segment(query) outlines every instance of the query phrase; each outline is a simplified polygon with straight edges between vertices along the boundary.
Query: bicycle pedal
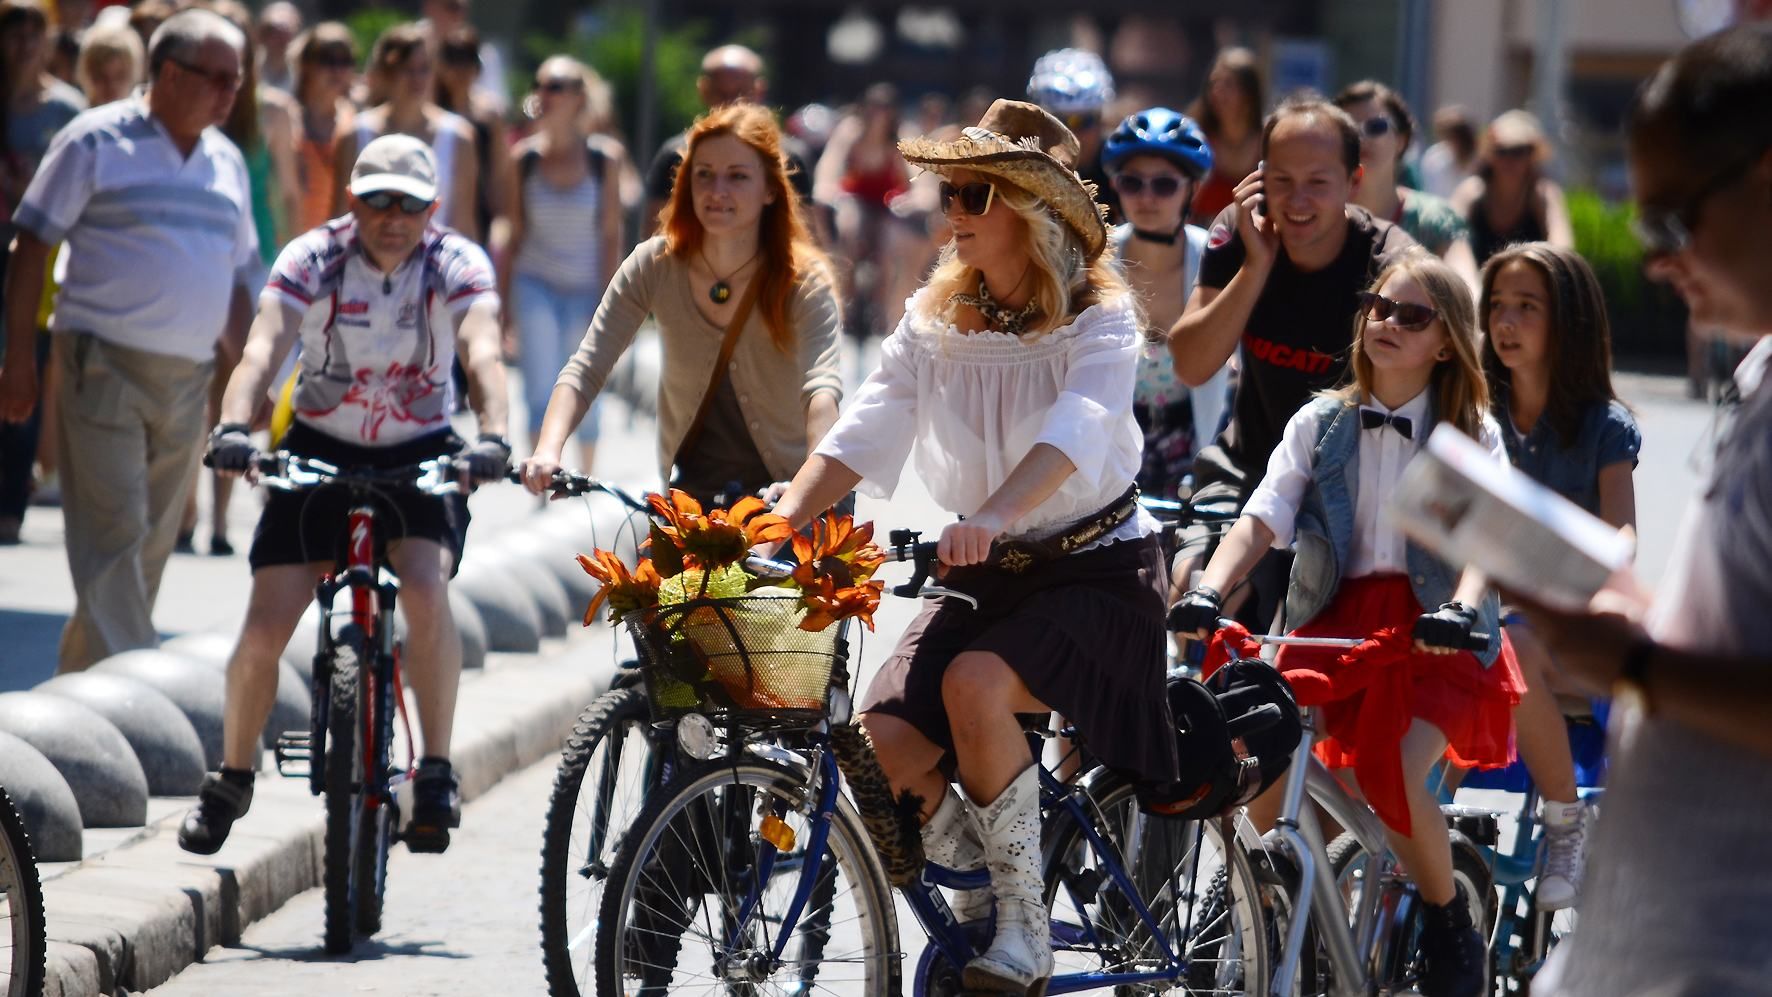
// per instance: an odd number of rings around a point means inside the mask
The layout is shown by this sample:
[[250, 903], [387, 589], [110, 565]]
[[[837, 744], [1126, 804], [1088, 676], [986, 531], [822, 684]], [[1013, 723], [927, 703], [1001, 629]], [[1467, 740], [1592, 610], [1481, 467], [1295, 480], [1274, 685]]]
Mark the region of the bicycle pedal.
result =
[[312, 774], [313, 746], [311, 733], [304, 731], [286, 731], [277, 737], [274, 746], [276, 766], [280, 775], [287, 777], [308, 777]]

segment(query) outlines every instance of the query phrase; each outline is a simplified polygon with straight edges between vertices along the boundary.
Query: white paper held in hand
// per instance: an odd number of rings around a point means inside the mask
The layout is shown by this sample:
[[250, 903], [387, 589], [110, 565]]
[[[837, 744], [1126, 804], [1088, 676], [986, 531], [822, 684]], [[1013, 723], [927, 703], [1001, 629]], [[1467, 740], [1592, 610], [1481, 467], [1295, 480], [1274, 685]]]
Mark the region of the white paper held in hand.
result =
[[1499, 587], [1534, 597], [1550, 607], [1580, 611], [1613, 573], [1631, 563], [1634, 544], [1628, 536], [1508, 464], [1497, 461], [1489, 450], [1448, 424], [1438, 426], [1422, 451], [1410, 462], [1391, 499], [1391, 510], [1410, 539], [1454, 566], [1477, 568]]

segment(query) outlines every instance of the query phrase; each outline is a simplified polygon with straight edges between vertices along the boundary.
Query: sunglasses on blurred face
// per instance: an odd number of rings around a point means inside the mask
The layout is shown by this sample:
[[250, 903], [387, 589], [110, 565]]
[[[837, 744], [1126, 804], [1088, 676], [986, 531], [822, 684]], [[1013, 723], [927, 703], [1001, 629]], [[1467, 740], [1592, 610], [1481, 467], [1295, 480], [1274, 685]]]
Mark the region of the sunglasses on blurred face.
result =
[[1112, 182], [1114, 189], [1126, 197], [1137, 197], [1148, 189], [1153, 196], [1160, 199], [1166, 199], [1174, 196], [1180, 191], [1182, 182], [1180, 177], [1173, 175], [1161, 175], [1150, 177], [1128, 173], [1113, 176]]
[[1359, 292], [1358, 297], [1360, 307], [1370, 322], [1380, 322], [1390, 320], [1398, 328], [1409, 331], [1416, 331], [1424, 328], [1436, 318], [1437, 312], [1431, 307], [1413, 303], [1398, 302], [1373, 292]]
[[565, 78], [553, 78], [535, 81], [535, 89], [538, 93], [559, 94], [578, 91], [583, 86], [581, 81]]
[[941, 210], [944, 215], [949, 213], [956, 199], [965, 213], [975, 216], [982, 216], [988, 213], [994, 201], [994, 185], [987, 182], [975, 182], [957, 186], [944, 181], [939, 186], [939, 201]]
[[1377, 115], [1362, 122], [1360, 126], [1361, 135], [1368, 138], [1379, 138], [1391, 133], [1394, 127], [1392, 120], [1387, 115]]
[[1500, 146], [1496, 147], [1495, 152], [1498, 156], [1511, 159], [1531, 156], [1535, 151], [1535, 147], [1529, 143]]
[[412, 195], [389, 191], [378, 191], [359, 196], [359, 200], [371, 209], [379, 212], [388, 210], [397, 205], [402, 212], [409, 215], [421, 214], [430, 207], [432, 202]]
[[229, 69], [210, 69], [192, 63], [174, 59], [172, 63], [185, 71], [201, 79], [211, 86], [222, 91], [235, 91], [241, 86], [242, 78], [239, 70]]
[[1698, 220], [1706, 201], [1738, 180], [1759, 162], [1766, 150], [1762, 149], [1754, 152], [1712, 176], [1678, 207], [1670, 208], [1640, 206], [1637, 218], [1631, 223], [1634, 233], [1648, 255], [1652, 257], [1675, 255], [1688, 247], [1698, 224]]
[[355, 65], [355, 61], [347, 52], [334, 52], [332, 53], [317, 53], [307, 59], [309, 63], [318, 67], [332, 69], [346, 69], [351, 68]]

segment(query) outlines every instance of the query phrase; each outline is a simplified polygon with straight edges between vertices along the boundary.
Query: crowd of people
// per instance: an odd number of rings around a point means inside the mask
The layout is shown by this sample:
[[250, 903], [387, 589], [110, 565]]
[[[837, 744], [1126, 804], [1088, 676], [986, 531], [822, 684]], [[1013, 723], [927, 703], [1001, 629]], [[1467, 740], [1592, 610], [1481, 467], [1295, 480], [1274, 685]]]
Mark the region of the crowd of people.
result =
[[[1487, 955], [1453, 875], [1448, 834], [1425, 784], [1429, 767], [1526, 765], [1542, 791], [1548, 844], [1537, 903], [1560, 910], [1581, 899], [1587, 821], [1554, 693], [1563, 683], [1630, 690], [1659, 709], [1619, 719], [1642, 735], [1619, 755], [1592, 887], [1626, 933], [1584, 928], [1562, 954], [1556, 993], [1620, 993], [1664, 971], [1739, 983], [1756, 936], [1677, 932], [1644, 911], [1665, 896], [1736, 906], [1705, 853], [1772, 868], [1764, 842], [1699, 814], [1713, 848], [1685, 851], [1668, 795], [1699, 758], [1709, 807], [1759, 799], [1764, 705], [1766, 502], [1764, 347], [1743, 367], [1742, 406], [1675, 557], [1676, 589], [1661, 601], [1622, 584], [1589, 615], [1553, 612], [1413, 545], [1383, 502], [1434, 426], [1446, 423], [1613, 526], [1634, 528], [1638, 426], [1613, 389], [1606, 303], [1573, 238], [1542, 130], [1524, 111], [1507, 111], [1481, 131], [1451, 107], [1433, 115], [1436, 142], [1417, 158], [1417, 122], [1402, 96], [1378, 80], [1269, 102], [1253, 55], [1225, 50], [1191, 109], [1122, 107], [1101, 57], [1065, 48], [1033, 63], [1024, 99], [920, 100], [877, 85], [848, 110], [770, 111], [763, 60], [742, 45], [709, 51], [697, 79], [707, 113], [663, 144], [642, 176], [618, 132], [609, 85], [566, 55], [542, 60], [514, 121], [497, 95], [498, 56], [466, 22], [466, 0], [427, 0], [424, 20], [389, 28], [362, 54], [349, 30], [274, 2], [254, 20], [234, 0], [108, 9], [55, 26], [35, 0], [0, 0], [0, 186], [8, 220], [0, 404], [0, 542], [16, 543], [30, 492], [59, 490], [77, 604], [61, 642], [62, 671], [157, 641], [150, 617], [167, 558], [192, 546], [199, 453], [216, 467], [209, 551], [227, 553], [226, 489], [270, 430], [285, 450], [341, 464], [389, 467], [455, 454], [469, 490], [510, 466], [506, 366], [520, 370], [528, 431], [521, 478], [540, 495], [560, 467], [593, 468], [600, 393], [646, 321], [658, 328], [657, 472], [704, 505], [765, 492], [796, 528], [856, 491], [887, 498], [911, 456], [935, 500], [960, 518], [940, 533], [945, 585], [978, 599], [975, 611], [930, 602], [862, 697], [862, 717], [894, 786], [920, 799], [926, 850], [951, 865], [987, 865], [992, 885], [958, 907], [995, 913], [993, 942], [964, 972], [968, 988], [1036, 993], [1052, 970], [1038, 856], [1037, 778], [1016, 715], [1058, 710], [1108, 765], [1155, 785], [1178, 773], [1162, 681], [1166, 628], [1204, 640], [1226, 615], [1307, 635], [1395, 632], [1388, 696], [1329, 654], [1288, 648], [1276, 664], [1327, 689], [1318, 753], [1375, 807], [1424, 902], [1425, 995], [1480, 993]], [[1699, 320], [1746, 335], [1772, 328], [1764, 268], [1772, 185], [1772, 33], [1742, 28], [1693, 45], [1650, 81], [1632, 115], [1632, 163], [1651, 275], [1674, 284]], [[227, 672], [226, 756], [179, 832], [186, 849], [214, 853], [252, 801], [253, 760], [282, 649], [344, 525], [337, 504], [271, 499], [252, 538], [250, 608]], [[466, 540], [465, 497], [391, 496], [423, 751], [408, 845], [440, 852], [460, 817], [449, 743], [461, 651], [444, 593]], [[1241, 513], [1211, 559], [1165, 562], [1139, 491]], [[844, 401], [843, 332], [885, 335], [878, 368]], [[628, 233], [623, 206], [645, 201], [648, 232]], [[474, 440], [451, 429], [458, 407], [474, 412]]]

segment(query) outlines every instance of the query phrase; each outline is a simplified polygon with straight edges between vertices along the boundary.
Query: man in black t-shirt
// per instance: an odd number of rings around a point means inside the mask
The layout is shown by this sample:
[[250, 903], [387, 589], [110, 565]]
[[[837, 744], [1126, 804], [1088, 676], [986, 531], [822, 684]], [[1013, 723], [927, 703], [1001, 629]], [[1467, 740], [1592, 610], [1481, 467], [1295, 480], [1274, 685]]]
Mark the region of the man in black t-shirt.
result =
[[[753, 50], [740, 45], [723, 45], [704, 55], [697, 83], [698, 93], [709, 110], [740, 102], [762, 104], [767, 93], [762, 60]], [[685, 130], [665, 140], [652, 160], [645, 177], [647, 204], [646, 226], [648, 235], [656, 232], [658, 214], [670, 197], [677, 169], [689, 134]], [[803, 202], [811, 202], [812, 178], [806, 159], [807, 150], [799, 140], [783, 133], [783, 150], [788, 159], [790, 183]]]
[[[1415, 244], [1404, 232], [1348, 202], [1360, 179], [1358, 129], [1346, 113], [1322, 100], [1285, 101], [1268, 119], [1263, 131], [1262, 166], [1237, 185], [1233, 202], [1212, 223], [1196, 288], [1168, 340], [1178, 378], [1192, 386], [1206, 382], [1241, 344], [1243, 360], [1230, 423], [1214, 444], [1196, 458], [1195, 505], [1232, 500], [1239, 508], [1260, 479], [1289, 419], [1313, 394], [1342, 380], [1357, 308], [1356, 299], [1394, 254]], [[1283, 574], [1276, 593], [1261, 574], [1255, 580], [1264, 615], [1284, 594]], [[1176, 584], [1188, 588], [1193, 565], [1176, 565]]]

